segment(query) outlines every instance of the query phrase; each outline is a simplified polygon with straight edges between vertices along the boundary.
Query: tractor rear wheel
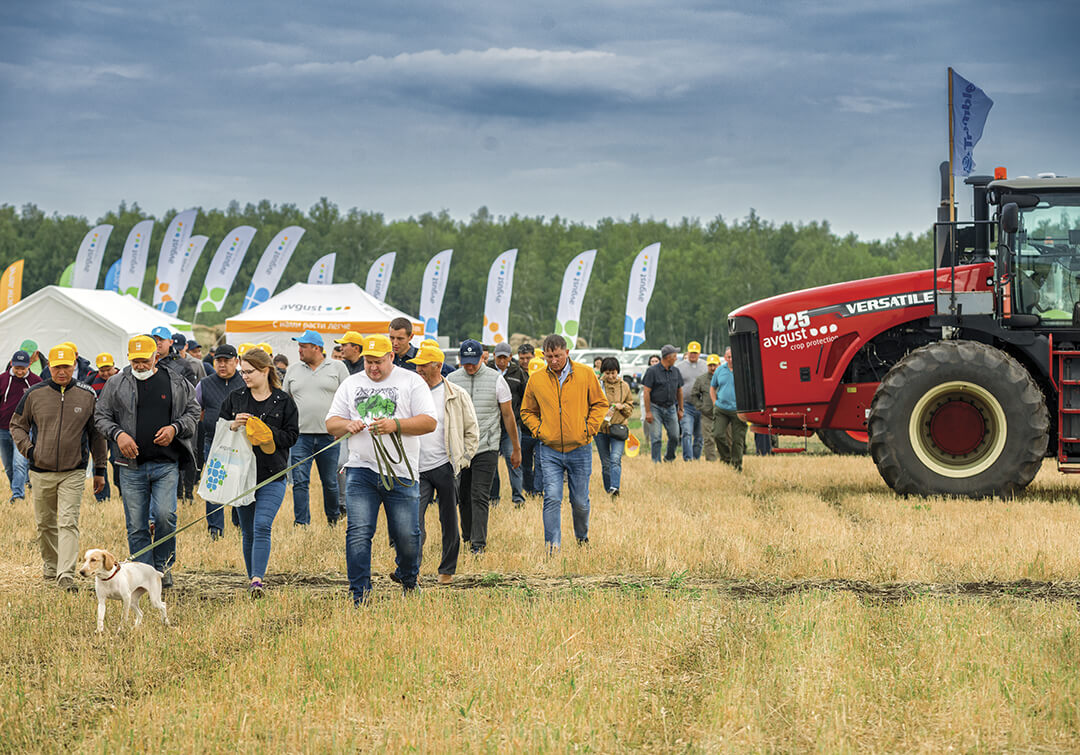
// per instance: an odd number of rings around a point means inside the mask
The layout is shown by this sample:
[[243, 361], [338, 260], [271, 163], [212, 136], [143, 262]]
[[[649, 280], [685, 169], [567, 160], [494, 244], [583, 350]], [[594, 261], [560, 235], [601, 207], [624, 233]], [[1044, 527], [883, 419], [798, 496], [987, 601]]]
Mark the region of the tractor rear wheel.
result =
[[868, 451], [868, 441], [866, 432], [851, 431], [822, 428], [816, 432], [822, 442], [831, 452], [841, 455], [866, 455]]
[[870, 453], [884, 480], [896, 492], [907, 495], [1011, 496], [1025, 489], [1040, 468], [1048, 442], [1049, 417], [1044, 396], [1026, 369], [1007, 353], [977, 341], [939, 341], [914, 350], [894, 365], [874, 394], [868, 421]]

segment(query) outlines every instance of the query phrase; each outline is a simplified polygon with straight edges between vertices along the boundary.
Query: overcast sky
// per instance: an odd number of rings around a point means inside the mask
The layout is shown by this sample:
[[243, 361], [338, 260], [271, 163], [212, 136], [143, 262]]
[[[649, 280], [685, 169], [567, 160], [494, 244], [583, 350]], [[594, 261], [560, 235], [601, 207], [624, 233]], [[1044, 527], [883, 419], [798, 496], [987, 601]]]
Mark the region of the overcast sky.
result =
[[932, 222], [937, 201], [937, 164], [947, 157], [947, 66], [986, 90], [995, 103], [975, 155], [978, 173], [1006, 164], [1012, 176], [1047, 171], [1080, 175], [1080, 55], [1076, 44], [1080, 3], [1040, 0], [1017, 3], [840, 0], [739, 2], [638, 1], [517, 3], [316, 2], [37, 0], [5, 3], [0, 19], [0, 204], [35, 203], [45, 210], [95, 219], [125, 199], [158, 216], [169, 208], [224, 207], [230, 200], [292, 202], [307, 210], [319, 197], [396, 218], [445, 209], [462, 220], [485, 204], [494, 214], [556, 215], [592, 224], [601, 217], [744, 218], [752, 207], [771, 222], [828, 220], [836, 231], [869, 239], [925, 230]]

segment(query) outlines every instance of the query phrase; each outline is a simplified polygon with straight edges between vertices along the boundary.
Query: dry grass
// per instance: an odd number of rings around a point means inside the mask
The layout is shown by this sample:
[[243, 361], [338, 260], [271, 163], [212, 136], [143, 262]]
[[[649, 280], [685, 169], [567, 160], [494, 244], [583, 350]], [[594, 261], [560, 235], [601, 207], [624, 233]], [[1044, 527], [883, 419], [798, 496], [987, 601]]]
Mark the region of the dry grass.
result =
[[[731, 579], [768, 585], [787, 580], [947, 583], [1018, 580], [1078, 580], [1080, 509], [1074, 503], [1074, 482], [1047, 467], [1023, 499], [1010, 502], [896, 498], [885, 489], [868, 459], [795, 455], [747, 461], [744, 475], [707, 463], [654, 466], [645, 458], [626, 460], [622, 496], [615, 503], [599, 492], [599, 469], [594, 470], [591, 546], [545, 558], [538, 502], [494, 509], [487, 555], [481, 561], [462, 557], [459, 582], [480, 589], [425, 589], [419, 598], [396, 598], [387, 579], [377, 580], [377, 601], [354, 611], [342, 587], [344, 530], [330, 531], [315, 513], [310, 529], [293, 529], [289, 497], [277, 519], [267, 598], [254, 604], [241, 593], [243, 570], [238, 535], [212, 544], [200, 526], [181, 535], [176, 589], [167, 596], [174, 627], [156, 624], [95, 638], [91, 592], [63, 595], [41, 582], [30, 506], [0, 510], [0, 750], [324, 751], [353, 750], [782, 750], [855, 751], [1080, 749], [1079, 619], [1073, 601], [919, 596], [889, 603], [819, 589], [768, 599], [741, 599], [710, 587]], [[126, 554], [120, 503], [95, 504], [88, 495], [82, 513], [82, 543]], [[384, 575], [392, 564], [383, 526], [376, 535], [373, 569]], [[439, 525], [431, 510], [425, 576], [434, 571]], [[181, 523], [202, 513], [182, 506]], [[564, 542], [574, 540], [564, 508]], [[304, 575], [322, 575], [315, 590]]]

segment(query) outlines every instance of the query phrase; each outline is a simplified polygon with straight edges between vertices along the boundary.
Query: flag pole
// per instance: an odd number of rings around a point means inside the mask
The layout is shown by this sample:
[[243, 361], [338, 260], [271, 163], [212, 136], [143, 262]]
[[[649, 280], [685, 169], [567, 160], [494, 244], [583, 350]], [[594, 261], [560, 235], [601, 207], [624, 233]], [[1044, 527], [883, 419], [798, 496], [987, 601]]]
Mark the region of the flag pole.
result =
[[949, 166], [949, 222], [955, 222], [954, 181], [954, 164], [953, 166], [954, 152], [953, 91], [953, 70], [951, 66], [948, 69], [948, 144]]

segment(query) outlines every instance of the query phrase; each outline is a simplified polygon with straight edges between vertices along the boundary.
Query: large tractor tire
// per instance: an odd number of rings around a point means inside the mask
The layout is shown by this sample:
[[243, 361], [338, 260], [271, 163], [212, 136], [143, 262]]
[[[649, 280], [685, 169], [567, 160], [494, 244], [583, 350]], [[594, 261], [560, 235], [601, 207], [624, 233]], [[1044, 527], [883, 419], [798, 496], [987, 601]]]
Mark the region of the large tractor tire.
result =
[[821, 428], [816, 432], [824, 445], [832, 452], [839, 455], [866, 455], [868, 451], [868, 441], [866, 432], [861, 432]]
[[875, 393], [868, 421], [870, 453], [885, 482], [902, 495], [1012, 496], [1024, 490], [1039, 470], [1047, 447], [1049, 418], [1044, 396], [1025, 368], [1005, 352], [978, 342], [960, 340], [936, 342], [914, 350], [894, 365]]

